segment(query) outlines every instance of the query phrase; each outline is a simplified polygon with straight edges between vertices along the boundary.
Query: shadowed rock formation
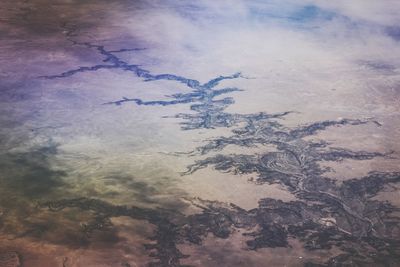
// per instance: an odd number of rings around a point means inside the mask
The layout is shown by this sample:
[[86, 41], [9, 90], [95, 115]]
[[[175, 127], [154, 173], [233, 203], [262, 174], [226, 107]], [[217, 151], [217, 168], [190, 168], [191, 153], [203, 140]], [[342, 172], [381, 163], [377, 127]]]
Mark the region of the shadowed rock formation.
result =
[[[229, 96], [219, 100], [215, 97], [241, 90], [236, 88], [215, 89], [223, 80], [243, 77], [238, 73], [228, 76], [220, 76], [203, 84], [196, 80], [172, 74], [152, 74], [138, 65], [127, 63], [116, 55], [131, 49], [111, 51], [100, 45], [74, 41], [74, 29], [67, 29], [67, 37], [73, 44], [96, 50], [105, 58], [100, 65], [80, 67], [57, 75], [42, 77], [48, 79], [65, 78], [79, 73], [104, 69], [122, 70], [141, 78], [145, 81], [168, 80], [186, 85], [192, 91], [184, 94], [178, 93], [169, 96], [170, 100], [144, 100], [136, 98], [126, 98], [105, 103], [119, 105], [132, 102], [138, 105], [163, 105], [190, 104], [191, 113], [182, 113], [174, 116], [183, 119], [182, 130], [191, 130], [230, 127], [233, 135], [213, 138], [187, 154], [194, 156], [202, 156], [219, 150], [220, 154], [198, 160], [188, 168], [184, 174], [188, 175], [203, 168], [212, 167], [218, 171], [239, 174], [252, 174], [256, 176], [254, 186], [261, 184], [278, 184], [296, 196], [297, 200], [288, 202], [268, 198], [260, 199], [257, 209], [245, 210], [232, 204], [196, 199], [192, 203], [203, 211], [187, 217], [176, 210], [152, 209], [113, 205], [97, 199], [82, 198], [56, 200], [42, 203], [40, 207], [46, 207], [55, 212], [59, 212], [66, 208], [72, 208], [93, 212], [93, 220], [83, 226], [83, 232], [87, 235], [96, 230], [112, 227], [110, 218], [124, 216], [137, 220], [144, 220], [156, 226], [153, 238], [154, 243], [145, 245], [155, 259], [149, 266], [182, 266], [179, 260], [187, 256], [178, 251], [177, 244], [188, 243], [201, 245], [204, 238], [211, 233], [218, 238], [229, 238], [236, 229], [244, 229], [248, 250], [289, 246], [289, 237], [299, 239], [307, 250], [328, 250], [336, 246], [342, 253], [323, 264], [308, 261], [304, 266], [400, 266], [400, 227], [399, 208], [389, 203], [373, 199], [377, 194], [384, 191], [386, 185], [398, 183], [400, 179], [400, 172], [372, 172], [364, 177], [358, 177], [340, 183], [324, 176], [331, 169], [320, 167], [323, 161], [340, 162], [346, 159], [357, 160], [368, 160], [378, 157], [388, 157], [390, 152], [355, 151], [345, 148], [333, 147], [324, 140], [310, 140], [306, 138], [333, 127], [354, 127], [368, 123], [381, 124], [370, 119], [346, 119], [321, 121], [290, 128], [282, 125], [279, 121], [291, 112], [268, 114], [263, 112], [251, 114], [228, 113], [224, 110], [235, 101]], [[261, 154], [224, 154], [224, 148], [231, 146], [264, 148]]]

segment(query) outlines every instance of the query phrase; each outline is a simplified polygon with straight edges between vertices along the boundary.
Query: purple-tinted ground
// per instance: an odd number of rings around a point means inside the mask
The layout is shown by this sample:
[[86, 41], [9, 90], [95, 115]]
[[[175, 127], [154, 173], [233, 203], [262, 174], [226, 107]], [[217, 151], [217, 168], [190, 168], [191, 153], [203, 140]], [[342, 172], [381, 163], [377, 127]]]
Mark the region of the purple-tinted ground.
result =
[[399, 68], [400, 6], [396, 1], [367, 2], [359, 0], [347, 1], [185, 1], [5, 0], [0, 6], [0, 266], [230, 266], [400, 266], [400, 204], [399, 200], [400, 78]]

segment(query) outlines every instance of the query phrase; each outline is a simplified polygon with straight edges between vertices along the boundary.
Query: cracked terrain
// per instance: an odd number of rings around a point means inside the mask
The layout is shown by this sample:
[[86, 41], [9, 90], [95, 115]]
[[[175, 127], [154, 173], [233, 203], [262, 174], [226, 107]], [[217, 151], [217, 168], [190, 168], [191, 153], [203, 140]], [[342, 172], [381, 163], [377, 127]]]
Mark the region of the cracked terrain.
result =
[[[365, 94], [355, 90], [354, 97], [331, 79], [329, 71], [340, 71], [347, 64], [335, 66], [327, 70], [301, 65], [297, 59], [282, 68], [290, 73], [282, 78], [279, 68], [281, 64], [257, 54], [250, 63], [236, 64], [228, 45], [215, 36], [216, 42], [223, 42], [220, 52], [229, 55], [214, 63], [219, 54], [202, 46], [211, 45], [200, 38], [193, 40], [189, 30], [184, 41], [174, 36], [173, 31], [162, 37], [163, 32], [151, 33], [155, 26], [140, 21], [142, 12], [162, 25], [164, 13], [190, 21], [195, 32], [204, 26], [199, 20], [205, 9], [207, 12], [221, 12], [207, 2], [205, 7], [150, 4], [146, 1], [131, 4], [82, 1], [82, 3], [41, 4], [40, 1], [19, 1], [17, 6], [0, 3], [2, 20], [6, 21], [8, 42], [2, 49], [17, 47], [19, 52], [12, 57], [1, 58], [4, 63], [11, 58], [23, 58], [27, 51], [36, 57], [12, 61], [1, 74], [5, 77], [0, 94], [5, 116], [0, 116], [0, 266], [129, 266], [179, 267], [179, 266], [305, 266], [305, 267], [371, 266], [400, 266], [400, 205], [396, 202], [400, 180], [397, 120], [381, 110], [397, 115], [395, 89], [385, 94], [376, 89], [367, 92], [377, 98], [361, 105], [355, 102]], [[291, 23], [300, 23], [303, 30], [315, 31], [314, 20], [342, 20], [343, 16], [320, 11], [326, 7], [308, 7], [281, 19], [290, 20], [282, 26], [274, 26], [285, 32]], [[382, 62], [354, 60], [358, 66], [347, 83], [372, 70], [381, 75], [370, 82], [396, 81], [397, 66]], [[305, 80], [304, 88], [287, 89], [285, 83], [301, 87], [303, 78], [293, 66], [299, 66], [302, 71], [327, 80], [339, 88], [328, 89]], [[179, 54], [162, 39], [162, 49], [153, 44], [161, 38], [170, 38], [189, 54]], [[220, 20], [226, 19], [222, 13], [217, 16], [205, 16], [215, 22], [217, 33], [231, 32]], [[188, 55], [211, 54], [212, 60], [197, 61]], [[278, 64], [266, 77], [266, 69], [256, 67]], [[284, 37], [270, 33], [281, 42], [278, 47], [287, 43]], [[246, 47], [235, 39], [229, 45], [238, 44], [241, 52]], [[132, 38], [125, 30], [138, 26]], [[250, 9], [257, 21], [265, 17]], [[54, 50], [46, 53], [41, 45], [44, 43]], [[99, 17], [84, 15], [93, 9]], [[120, 21], [130, 25], [128, 28], [122, 28]], [[195, 67], [184, 67], [192, 60]], [[275, 196], [268, 190], [280, 190]], [[107, 25], [105, 17], [115, 24]], [[392, 29], [390, 38], [397, 38]], [[375, 114], [364, 110], [374, 108]]]
[[[285, 202], [269, 198], [260, 199], [258, 208], [246, 210], [229, 203], [197, 199], [195, 205], [202, 209], [202, 213], [186, 216], [175, 211], [147, 210], [134, 207], [114, 206], [99, 200], [83, 198], [58, 200], [40, 204], [57, 213], [67, 207], [93, 211], [95, 215], [93, 221], [83, 227], [85, 234], [110, 226], [109, 218], [123, 216], [147, 221], [157, 227], [154, 239], [157, 244], [145, 245], [157, 260], [149, 266], [183, 266], [179, 259], [191, 256], [182, 254], [175, 245], [185, 242], [201, 245], [202, 239], [210, 233], [219, 238], [228, 238], [237, 229], [245, 229], [247, 249], [254, 250], [264, 248], [287, 247], [289, 237], [299, 239], [307, 250], [322, 250], [337, 247], [343, 252], [321, 264], [306, 261], [305, 266], [396, 266], [400, 264], [400, 240], [396, 237], [400, 230], [400, 209], [387, 202], [372, 199], [388, 185], [400, 183], [400, 172], [370, 172], [366, 177], [357, 177], [340, 183], [323, 175], [331, 169], [322, 167], [320, 163], [329, 161], [340, 162], [347, 159], [361, 161], [381, 157], [390, 157], [392, 152], [379, 152], [357, 151], [335, 147], [323, 140], [304, 140], [309, 137], [333, 127], [354, 127], [369, 123], [379, 127], [379, 122], [371, 119], [345, 119], [321, 121], [294, 127], [286, 127], [279, 122], [291, 111], [274, 114], [265, 113], [247, 114], [228, 113], [224, 110], [235, 101], [231, 96], [216, 100], [217, 96], [243, 90], [236, 88], [215, 89], [223, 80], [241, 78], [240, 72], [230, 76], [220, 76], [202, 84], [198, 81], [173, 74], [153, 74], [135, 65], [128, 64], [115, 55], [116, 51], [108, 51], [103, 46], [72, 41], [74, 45], [82, 45], [96, 50], [105, 57], [103, 61], [111, 64], [83, 67], [67, 71], [62, 74], [42, 77], [48, 79], [65, 78], [82, 72], [113, 68], [130, 72], [148, 82], [156, 80], [170, 80], [185, 84], [193, 91], [184, 94], [180, 93], [167, 96], [173, 100], [146, 100], [125, 97], [120, 100], [104, 103], [118, 105], [127, 104], [164, 106], [190, 103], [190, 110], [196, 114], [180, 113], [174, 117], [182, 119], [182, 130], [193, 130], [230, 127], [233, 135], [213, 138], [187, 154], [203, 156], [216, 151], [220, 154], [196, 161], [182, 174], [189, 175], [203, 168], [212, 167], [217, 171], [235, 174], [255, 174], [254, 185], [278, 184], [297, 197], [296, 201]], [[222, 154], [225, 148], [230, 145], [245, 147], [273, 146], [275, 150], [257, 154]], [[124, 48], [116, 52], [135, 50]]]

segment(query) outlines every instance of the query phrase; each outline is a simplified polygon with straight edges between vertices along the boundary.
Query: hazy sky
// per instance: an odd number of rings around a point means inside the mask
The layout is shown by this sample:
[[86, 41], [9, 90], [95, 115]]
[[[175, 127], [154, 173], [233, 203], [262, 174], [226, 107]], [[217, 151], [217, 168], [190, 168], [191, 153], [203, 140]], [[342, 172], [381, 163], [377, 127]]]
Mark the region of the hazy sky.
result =
[[[230, 94], [232, 103], [225, 112], [241, 114], [261, 112], [274, 113], [292, 111], [281, 123], [287, 127], [318, 121], [344, 118], [359, 119], [374, 118], [378, 123], [343, 130], [336, 128], [319, 136], [333, 144], [365, 151], [399, 151], [400, 95], [400, 0], [338, 0], [334, 1], [292, 0], [114, 0], [1, 0], [0, 5], [0, 201], [0, 209], [13, 209], [10, 231], [22, 232], [17, 223], [27, 216], [21, 207], [30, 206], [28, 214], [36, 214], [32, 203], [39, 199], [85, 196], [98, 198], [119, 204], [159, 205], [178, 209], [188, 205], [181, 197], [195, 197], [234, 203], [246, 209], [255, 208], [261, 198], [270, 197], [291, 201], [294, 195], [277, 185], [258, 186], [248, 181], [249, 177], [221, 173], [209, 168], [184, 177], [179, 174], [198, 157], [176, 156], [175, 152], [189, 152], [213, 137], [231, 134], [231, 128], [181, 130], [182, 118], [171, 118], [178, 114], [193, 114], [192, 103], [165, 106], [137, 105], [133, 101], [122, 105], [102, 105], [123, 98], [138, 98], [147, 101], [171, 99], [171, 95], [192, 92], [187, 84], [166, 79], [148, 81], [122, 68], [89, 68], [111, 64], [100, 49], [111, 51], [121, 59], [152, 74], [172, 74], [196, 80], [201, 84], [221, 75], [242, 74], [223, 82], [215, 88], [234, 87], [240, 89]], [[399, 167], [394, 158], [382, 163], [382, 159], [373, 159], [367, 163], [349, 163], [335, 174], [348, 177], [361, 176], [372, 170], [394, 170]], [[258, 147], [244, 151], [228, 146], [228, 153], [259, 153]], [[80, 68], [85, 70], [47, 80], [44, 76], [58, 75]], [[26, 231], [32, 223], [28, 221], [20, 226]], [[56, 233], [46, 239], [56, 243]], [[264, 259], [255, 257], [254, 266]], [[253, 252], [244, 252], [250, 259]]]

